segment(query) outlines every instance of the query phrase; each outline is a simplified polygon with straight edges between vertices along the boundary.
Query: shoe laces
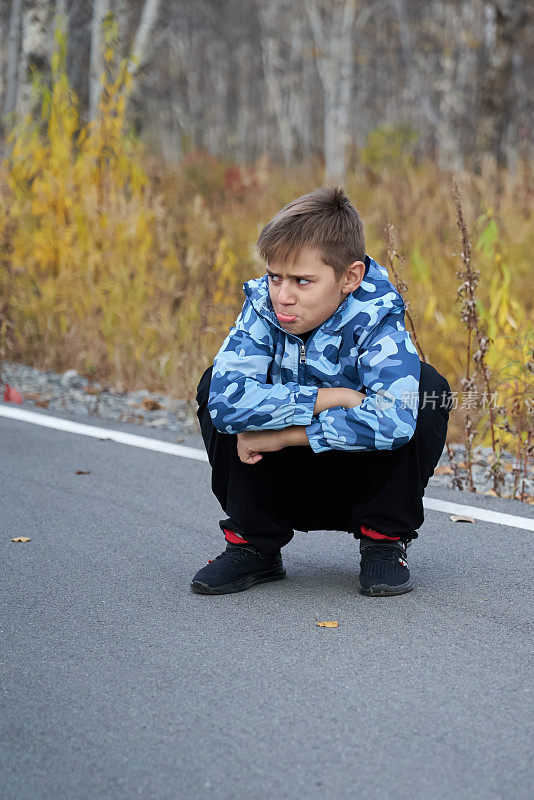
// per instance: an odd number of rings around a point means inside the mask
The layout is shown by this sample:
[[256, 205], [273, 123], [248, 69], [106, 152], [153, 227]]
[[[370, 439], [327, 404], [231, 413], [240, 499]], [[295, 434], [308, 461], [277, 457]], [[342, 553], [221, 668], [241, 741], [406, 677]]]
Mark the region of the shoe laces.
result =
[[400, 556], [404, 561], [406, 558], [406, 549], [386, 544], [373, 545], [363, 548], [361, 555], [364, 556], [370, 556], [374, 558], [386, 561], [391, 560], [397, 560]]
[[208, 563], [214, 563], [212, 562], [220, 559], [232, 557], [236, 564], [240, 559], [241, 555], [239, 551], [246, 553], [251, 553], [261, 555], [257, 550], [252, 551], [249, 547], [245, 547], [241, 545], [231, 545], [217, 556], [213, 559], [209, 560]]

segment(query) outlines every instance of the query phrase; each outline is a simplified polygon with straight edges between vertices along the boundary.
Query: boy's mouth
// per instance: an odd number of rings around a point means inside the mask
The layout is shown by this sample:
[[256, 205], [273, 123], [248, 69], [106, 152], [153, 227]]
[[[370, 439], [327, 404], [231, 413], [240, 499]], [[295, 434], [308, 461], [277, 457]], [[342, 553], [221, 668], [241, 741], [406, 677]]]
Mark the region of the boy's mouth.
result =
[[277, 313], [277, 317], [280, 322], [287, 323], [295, 321], [297, 318], [297, 316], [284, 314], [282, 313]]

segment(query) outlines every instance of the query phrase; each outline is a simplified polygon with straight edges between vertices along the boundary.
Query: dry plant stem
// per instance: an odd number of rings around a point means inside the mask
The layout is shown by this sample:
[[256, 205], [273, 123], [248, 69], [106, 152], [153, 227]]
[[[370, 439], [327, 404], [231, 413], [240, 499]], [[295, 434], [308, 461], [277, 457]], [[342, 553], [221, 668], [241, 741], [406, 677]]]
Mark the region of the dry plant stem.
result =
[[[531, 442], [533, 431], [532, 425], [528, 424], [527, 438], [523, 449], [523, 443], [521, 437], [520, 425], [519, 422], [517, 426], [518, 444], [519, 442], [518, 453], [520, 455], [518, 459], [519, 473], [521, 468], [520, 459], [523, 460], [523, 475], [525, 480], [527, 476], [527, 470], [528, 458], [532, 455], [533, 449]], [[532, 353], [533, 358], [527, 364], [525, 361], [522, 343], [520, 348], [520, 353], [523, 378], [523, 382], [522, 393], [523, 397], [527, 398], [529, 389], [526, 377], [528, 372], [534, 372], [534, 350]], [[522, 486], [521, 501], [524, 502], [524, 495], [525, 483], [523, 479]], [[527, 403], [527, 409], [526, 418], [529, 419], [529, 406]]]
[[[467, 360], [465, 388], [474, 388], [474, 381], [469, 376], [471, 334], [474, 330], [477, 339], [478, 349], [472, 356], [484, 381], [487, 396], [491, 397], [490, 371], [485, 360], [485, 356], [490, 344], [490, 339], [482, 334], [475, 301], [475, 291], [480, 273], [472, 268], [471, 259], [471, 244], [468, 236], [463, 213], [459, 188], [457, 182], [453, 180], [453, 195], [457, 212], [457, 224], [462, 236], [462, 259], [465, 270], [457, 272], [457, 277], [464, 279], [457, 291], [457, 300], [462, 300], [461, 318], [468, 328]], [[491, 468], [491, 472], [493, 479], [493, 489], [499, 496], [500, 487], [503, 482], [503, 473], [500, 458], [500, 454], [497, 450], [498, 439], [495, 434], [495, 421], [492, 407], [490, 402], [489, 411], [492, 446], [494, 459]], [[466, 435], [470, 491], [475, 491], [472, 484], [471, 461], [471, 443], [472, 439], [471, 422], [468, 408], [466, 410]]]
[[[476, 491], [473, 483], [472, 470], [472, 444], [473, 434], [470, 410], [466, 405], [465, 414], [465, 418], [464, 429], [466, 445], [466, 464], [468, 479], [468, 489], [472, 492]], [[474, 380], [469, 376], [470, 366], [471, 336], [471, 331], [469, 328], [466, 347], [466, 373], [465, 378], [461, 380], [462, 387], [466, 392], [471, 391], [475, 388]]]
[[[457, 224], [462, 234], [462, 259], [464, 264], [465, 272], [458, 271], [456, 276], [465, 281], [458, 288], [458, 299], [465, 295], [467, 289], [468, 297], [463, 304], [461, 316], [468, 329], [466, 348], [466, 374], [462, 382], [462, 388], [466, 391], [474, 390], [474, 382], [469, 375], [470, 367], [472, 319], [475, 313], [474, 292], [473, 282], [476, 286], [477, 276], [472, 275], [471, 264], [471, 247], [464, 221], [458, 187], [454, 182], [453, 193], [457, 210]], [[467, 405], [465, 411], [465, 419], [464, 428], [466, 447], [466, 463], [468, 479], [468, 489], [472, 492], [476, 491], [473, 484], [472, 469], [472, 440], [473, 436], [469, 406]]]
[[8, 279], [11, 269], [12, 238], [15, 226], [10, 220], [9, 215], [9, 209], [7, 209], [7, 220], [0, 241], [0, 269], [4, 275], [4, 293], [1, 299], [0, 312], [0, 384], [2, 381], [2, 367], [6, 357], [8, 349], [11, 349], [10, 336], [12, 333], [12, 324], [9, 319], [9, 294]]
[[[396, 261], [403, 265], [404, 260], [395, 247], [395, 230], [394, 225], [388, 222], [385, 229], [387, 241], [387, 253], [389, 266], [395, 279], [398, 290], [404, 296], [408, 289], [407, 285], [397, 272], [395, 265]], [[463, 482], [460, 476], [457, 462], [455, 461], [454, 454], [447, 440], [446, 441], [446, 446], [452, 472], [452, 487], [463, 491]], [[408, 308], [409, 303], [406, 303], [406, 312], [416, 346], [423, 361], [429, 363], [420, 344], [417, 336], [414, 323]]]
[[519, 437], [517, 453], [516, 457], [516, 461], [513, 470], [514, 477], [513, 496], [515, 497], [519, 487], [519, 479], [521, 472], [522, 449], [522, 445], [521, 438]]
[[522, 482], [521, 501], [524, 502], [525, 496], [525, 480], [527, 476], [527, 464], [529, 456], [532, 454], [532, 446], [530, 443], [532, 435], [532, 429], [529, 429], [525, 446], [525, 451], [523, 467], [523, 471], [524, 479]]
[[454, 458], [454, 454], [447, 439], [446, 442], [446, 447], [450, 462], [452, 473], [452, 488], [454, 489], [463, 490], [464, 487], [462, 479], [459, 474], [459, 468], [457, 463]]
[[[395, 231], [394, 226], [388, 222], [385, 229], [387, 241], [387, 255], [390, 268], [394, 276], [397, 288], [403, 297], [408, 290], [408, 286], [403, 279], [399, 276], [395, 267], [396, 260], [402, 265], [404, 261], [403, 257], [399, 254], [395, 247], [394, 235]], [[428, 364], [428, 361], [419, 343], [415, 328], [414, 322], [408, 309], [409, 303], [405, 303], [406, 309], [406, 316], [408, 319], [416, 347], [420, 354], [421, 359]]]
[[[498, 428], [517, 437], [518, 447], [515, 465], [513, 469], [514, 480], [513, 495], [515, 500], [518, 490], [522, 472], [525, 480], [527, 476], [528, 459], [532, 454], [534, 449], [530, 442], [534, 431], [529, 419], [533, 411], [529, 399], [531, 390], [527, 378], [529, 372], [534, 373], [534, 351], [532, 360], [525, 362], [523, 342], [519, 341], [519, 349], [523, 379], [520, 392], [516, 380], [515, 385], [516, 396], [513, 400], [509, 414], [505, 406], [498, 407], [498, 412], [503, 418], [503, 425], [497, 424]], [[519, 396], [523, 397], [527, 406], [527, 410], [523, 417], [521, 402]], [[524, 502], [524, 482], [523, 481], [520, 501]], [[522, 430], [526, 430], [527, 437], [524, 443], [522, 439]], [[515, 424], [509, 423], [510, 416]]]

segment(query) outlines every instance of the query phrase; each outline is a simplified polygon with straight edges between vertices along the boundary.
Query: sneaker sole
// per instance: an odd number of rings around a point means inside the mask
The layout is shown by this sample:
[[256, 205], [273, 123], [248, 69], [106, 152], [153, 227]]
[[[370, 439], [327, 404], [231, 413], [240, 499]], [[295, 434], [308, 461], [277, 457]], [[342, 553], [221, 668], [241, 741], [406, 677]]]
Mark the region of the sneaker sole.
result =
[[271, 570], [265, 572], [248, 575], [233, 583], [215, 587], [209, 585], [198, 581], [193, 581], [190, 585], [193, 592], [208, 595], [216, 595], [243, 591], [248, 589], [255, 585], [263, 583], [282, 579], [286, 577], [286, 571], [284, 567], [283, 569]]
[[415, 588], [411, 580], [396, 587], [385, 585], [377, 585], [367, 588], [359, 587], [359, 592], [366, 596], [391, 596], [398, 595], [412, 591]]

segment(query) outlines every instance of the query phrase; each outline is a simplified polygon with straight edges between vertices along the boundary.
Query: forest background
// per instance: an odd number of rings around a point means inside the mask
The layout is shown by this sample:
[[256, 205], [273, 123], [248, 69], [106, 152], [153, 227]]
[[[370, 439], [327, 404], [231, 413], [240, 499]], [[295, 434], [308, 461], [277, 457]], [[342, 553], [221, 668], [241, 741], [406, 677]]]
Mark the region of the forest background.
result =
[[0, 0], [0, 358], [58, 370], [70, 368], [121, 391], [140, 387], [192, 399], [197, 380], [214, 355], [242, 305], [242, 281], [265, 272], [253, 248], [261, 228], [283, 204], [327, 181], [343, 184], [366, 224], [367, 252], [386, 267], [407, 302], [407, 324], [422, 357], [448, 377], [454, 397], [448, 441], [492, 445], [494, 489], [499, 494], [500, 448], [512, 450], [525, 471], [533, 453], [534, 303], [532, 200], [532, 143], [534, 12], [532, 4], [510, 0], [219, 0], [188, 2], [150, 0]]

